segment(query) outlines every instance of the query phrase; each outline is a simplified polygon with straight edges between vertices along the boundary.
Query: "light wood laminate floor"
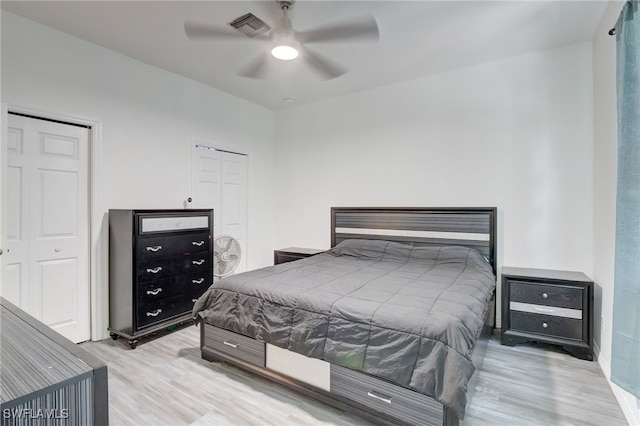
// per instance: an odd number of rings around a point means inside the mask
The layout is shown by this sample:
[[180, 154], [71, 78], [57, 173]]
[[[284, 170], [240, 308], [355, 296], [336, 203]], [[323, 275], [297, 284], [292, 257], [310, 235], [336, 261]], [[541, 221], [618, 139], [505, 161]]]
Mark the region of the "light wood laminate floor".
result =
[[[370, 425], [367, 421], [323, 404], [228, 365], [201, 360], [199, 348], [199, 328], [189, 326], [169, 334], [142, 341], [135, 350], [131, 350], [124, 339], [83, 343], [82, 347], [108, 363], [109, 382], [110, 422], [114, 425]], [[490, 344], [477, 383], [477, 389], [463, 424], [467, 426], [488, 425], [591, 425], [604, 426], [627, 425], [624, 417], [597, 363], [577, 359], [552, 346], [531, 344], [513, 347], [501, 346], [495, 335]]]

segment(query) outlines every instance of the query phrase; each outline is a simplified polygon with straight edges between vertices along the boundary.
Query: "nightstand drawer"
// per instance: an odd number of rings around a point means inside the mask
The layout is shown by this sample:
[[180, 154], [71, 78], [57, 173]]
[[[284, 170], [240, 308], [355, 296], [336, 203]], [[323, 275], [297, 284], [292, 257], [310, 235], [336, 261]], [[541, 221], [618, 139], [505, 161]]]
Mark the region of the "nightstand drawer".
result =
[[529, 303], [539, 305], [576, 309], [582, 309], [584, 294], [582, 288], [559, 285], [554, 285], [510, 280], [510, 302], [516, 302]]
[[274, 261], [274, 264], [280, 264], [302, 259], [307, 257], [308, 256], [295, 255], [291, 254], [279, 253], [275, 255], [276, 257]]
[[583, 340], [583, 325], [582, 320], [569, 318], [516, 311], [511, 311], [510, 318], [511, 330], [536, 333], [541, 335], [566, 338], [579, 340]]
[[265, 367], [265, 343], [239, 334], [215, 327], [209, 327], [205, 329], [206, 334], [205, 337], [206, 346], [214, 350], [224, 354], [253, 364], [261, 367]]
[[287, 248], [274, 251], [274, 265], [285, 263], [298, 260], [312, 256], [323, 252], [324, 250], [319, 249], [315, 249], [294, 247]]

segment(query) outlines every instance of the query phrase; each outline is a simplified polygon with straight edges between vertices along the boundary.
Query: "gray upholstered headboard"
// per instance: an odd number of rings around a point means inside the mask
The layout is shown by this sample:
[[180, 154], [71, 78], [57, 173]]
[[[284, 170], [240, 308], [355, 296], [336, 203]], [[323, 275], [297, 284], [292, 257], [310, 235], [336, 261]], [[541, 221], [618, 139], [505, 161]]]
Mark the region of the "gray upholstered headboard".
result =
[[487, 258], [496, 273], [496, 225], [497, 207], [481, 208], [404, 208], [332, 207], [331, 212], [331, 247], [348, 238], [381, 239], [419, 246], [456, 245], [474, 248]]

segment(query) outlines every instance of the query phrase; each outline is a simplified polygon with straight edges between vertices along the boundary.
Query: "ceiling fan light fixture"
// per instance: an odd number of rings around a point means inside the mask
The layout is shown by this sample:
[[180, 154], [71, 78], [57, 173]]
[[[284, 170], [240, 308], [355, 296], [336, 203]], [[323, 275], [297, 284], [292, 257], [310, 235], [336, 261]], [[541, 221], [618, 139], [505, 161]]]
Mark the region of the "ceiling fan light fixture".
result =
[[272, 56], [277, 59], [286, 61], [296, 59], [299, 55], [299, 49], [297, 43], [289, 41], [283, 41], [275, 43], [275, 45], [271, 51]]

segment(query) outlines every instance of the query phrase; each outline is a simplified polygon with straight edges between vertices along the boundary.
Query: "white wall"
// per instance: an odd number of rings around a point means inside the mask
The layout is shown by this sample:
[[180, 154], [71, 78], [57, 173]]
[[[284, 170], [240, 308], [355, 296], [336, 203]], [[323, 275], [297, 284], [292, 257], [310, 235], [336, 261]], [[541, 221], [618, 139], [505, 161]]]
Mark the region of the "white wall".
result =
[[[14, 106], [30, 108], [45, 112], [85, 117], [100, 121], [102, 125], [102, 151], [97, 153], [100, 166], [99, 187], [97, 192], [99, 208], [103, 215], [111, 208], [182, 208], [184, 200], [190, 195], [191, 175], [191, 140], [194, 136], [249, 154], [248, 211], [248, 246], [246, 251], [249, 269], [272, 264], [274, 209], [274, 113], [268, 110], [225, 93], [24, 19], [16, 15], [2, 11], [2, 101]], [[104, 221], [101, 238], [106, 238]], [[106, 292], [107, 282], [100, 284]]]
[[[617, 115], [616, 80], [616, 39], [608, 35], [609, 29], [613, 27], [623, 6], [623, 2], [610, 2], [604, 15], [593, 42], [594, 58], [594, 173], [593, 177], [594, 197], [594, 259], [594, 279], [596, 284], [595, 299], [595, 343], [598, 354], [598, 361], [607, 378], [610, 378], [611, 367], [612, 325], [614, 285], [616, 200], [617, 162]], [[640, 412], [636, 398], [612, 383], [611, 385], [630, 424], [640, 425]]]
[[330, 234], [329, 211], [331, 206], [493, 206], [499, 207], [502, 264], [510, 266], [576, 270], [592, 276], [593, 224], [592, 69], [592, 43], [581, 43], [557, 49], [531, 54], [407, 82], [277, 112], [277, 157], [278, 205], [276, 243], [281, 246], [328, 247]]

